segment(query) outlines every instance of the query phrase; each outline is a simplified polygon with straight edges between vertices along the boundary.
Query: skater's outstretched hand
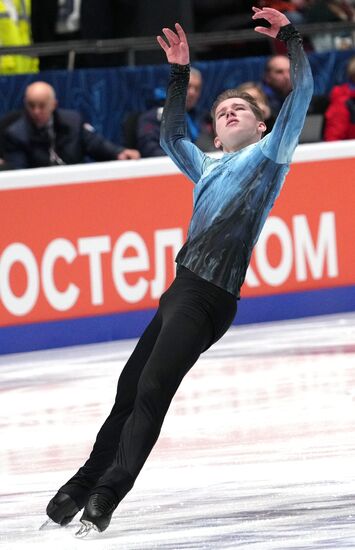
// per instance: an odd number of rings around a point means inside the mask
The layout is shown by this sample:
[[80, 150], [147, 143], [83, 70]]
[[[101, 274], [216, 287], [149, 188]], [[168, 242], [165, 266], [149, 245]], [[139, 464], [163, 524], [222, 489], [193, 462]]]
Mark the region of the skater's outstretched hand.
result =
[[180, 25], [177, 22], [175, 25], [176, 32], [168, 28], [163, 28], [162, 30], [167, 40], [168, 44], [166, 42], [161, 36], [157, 36], [157, 40], [159, 44], [166, 54], [167, 62], [182, 65], [186, 65], [190, 62], [189, 52], [189, 48], [186, 36], [184, 31]]
[[272, 8], [267, 7], [261, 8], [253, 7], [254, 14], [251, 18], [255, 20], [262, 18], [266, 20], [270, 23], [271, 27], [269, 28], [261, 26], [255, 27], [255, 31], [268, 36], [274, 38], [276, 37], [281, 27], [290, 24], [290, 22], [286, 16], [282, 13]]

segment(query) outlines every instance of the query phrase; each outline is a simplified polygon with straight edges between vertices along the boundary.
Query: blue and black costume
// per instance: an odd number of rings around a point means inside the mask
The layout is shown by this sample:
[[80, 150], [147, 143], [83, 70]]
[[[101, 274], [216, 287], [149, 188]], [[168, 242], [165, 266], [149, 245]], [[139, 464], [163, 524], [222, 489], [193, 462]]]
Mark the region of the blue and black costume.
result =
[[173, 65], [167, 101], [163, 117], [161, 141], [162, 147], [184, 174], [195, 183], [193, 212], [186, 243], [175, 260], [201, 277], [237, 296], [244, 279], [250, 257], [266, 218], [281, 189], [301, 131], [313, 91], [313, 80], [308, 61], [303, 51], [299, 34], [290, 24], [280, 30], [278, 37], [286, 40], [291, 60], [291, 74], [293, 89], [286, 99], [271, 132], [258, 142], [233, 153], [225, 153], [221, 159], [213, 159], [200, 151], [186, 136], [184, 117], [184, 94], [189, 78], [189, 66]]
[[[189, 66], [173, 66], [163, 118], [161, 144], [179, 167], [196, 185], [194, 193], [194, 209], [186, 243], [177, 256], [177, 276], [169, 289], [162, 295], [156, 315], [145, 331], [123, 370], [118, 382], [116, 399], [112, 411], [99, 432], [91, 454], [86, 463], [60, 491], [71, 496], [80, 509], [88, 500], [82, 520], [90, 517], [90, 502], [94, 495], [103, 494], [113, 503], [111, 511], [131, 488], [159, 435], [165, 415], [182, 379], [204, 351], [222, 336], [231, 324], [235, 315], [237, 300], [253, 248], [267, 216], [281, 188], [300, 134], [312, 92], [312, 75], [297, 32], [292, 26], [282, 27], [278, 37], [286, 41], [290, 52], [293, 83], [293, 90], [287, 98], [271, 133], [258, 142], [234, 153], [224, 154], [220, 160], [209, 158], [185, 137], [185, 99], [189, 76]], [[47, 514], [60, 523], [59, 519], [48, 505]], [[99, 526], [102, 530], [107, 527], [110, 518]]]

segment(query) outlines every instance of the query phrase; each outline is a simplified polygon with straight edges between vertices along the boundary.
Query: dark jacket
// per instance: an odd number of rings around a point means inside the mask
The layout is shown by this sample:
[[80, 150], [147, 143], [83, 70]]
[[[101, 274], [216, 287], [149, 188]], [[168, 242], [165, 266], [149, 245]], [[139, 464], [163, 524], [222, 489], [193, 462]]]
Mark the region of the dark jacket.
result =
[[15, 122], [7, 128], [4, 138], [4, 159], [14, 169], [41, 167], [62, 164], [77, 164], [85, 162], [85, 157], [87, 156], [97, 161], [115, 160], [123, 148], [106, 140], [92, 128], [89, 124], [85, 123], [81, 115], [74, 111], [58, 109], [53, 113], [53, 130], [49, 132], [48, 128], [37, 128], [25, 113]]
[[[144, 157], [162, 156], [166, 154], [161, 147], [159, 142], [160, 137], [161, 118], [163, 107], [154, 107], [139, 116], [137, 126], [137, 147], [143, 158]], [[194, 109], [188, 113], [186, 118], [187, 122], [187, 129], [188, 135], [192, 142], [196, 144], [202, 151], [210, 152], [215, 150], [212, 123], [207, 113], [198, 114]]]

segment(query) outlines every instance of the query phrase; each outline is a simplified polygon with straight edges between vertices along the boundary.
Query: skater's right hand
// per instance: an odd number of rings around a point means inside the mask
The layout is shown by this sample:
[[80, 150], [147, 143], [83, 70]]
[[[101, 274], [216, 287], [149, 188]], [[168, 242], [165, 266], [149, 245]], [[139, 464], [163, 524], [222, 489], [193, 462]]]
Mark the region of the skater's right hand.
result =
[[184, 31], [180, 25], [177, 22], [175, 25], [176, 32], [168, 28], [163, 28], [162, 30], [167, 40], [168, 44], [166, 42], [161, 36], [157, 36], [157, 40], [159, 44], [166, 54], [167, 60], [169, 63], [173, 63], [181, 65], [188, 65], [190, 60], [189, 55], [189, 48], [186, 36]]

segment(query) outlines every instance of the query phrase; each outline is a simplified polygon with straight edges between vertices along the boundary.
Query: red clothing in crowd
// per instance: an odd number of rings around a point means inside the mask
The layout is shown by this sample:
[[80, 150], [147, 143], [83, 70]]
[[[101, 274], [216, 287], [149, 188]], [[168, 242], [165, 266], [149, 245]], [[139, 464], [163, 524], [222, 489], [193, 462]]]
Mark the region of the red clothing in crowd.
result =
[[334, 87], [330, 94], [330, 102], [327, 110], [325, 114], [325, 124], [324, 137], [325, 141], [329, 141], [349, 139], [355, 139], [355, 84], [346, 83], [335, 87]]
[[277, 10], [283, 12], [287, 12], [294, 11], [298, 8], [297, 7], [292, 1], [282, 0], [268, 0], [270, 1], [263, 0], [259, 0], [258, 5], [261, 9], [262, 8], [266, 6]]

